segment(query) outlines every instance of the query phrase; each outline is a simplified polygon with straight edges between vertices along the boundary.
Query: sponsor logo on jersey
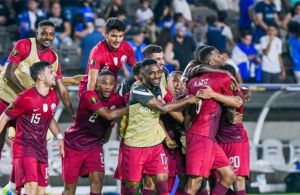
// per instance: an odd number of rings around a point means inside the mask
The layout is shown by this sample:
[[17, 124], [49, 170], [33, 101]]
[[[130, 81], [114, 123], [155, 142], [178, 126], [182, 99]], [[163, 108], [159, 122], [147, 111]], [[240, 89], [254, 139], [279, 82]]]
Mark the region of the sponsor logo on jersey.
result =
[[57, 104], [53, 103], [51, 105], [51, 112], [55, 112], [56, 110], [56, 105]]
[[118, 58], [116, 57], [114, 57], [113, 59], [114, 61], [114, 63], [117, 67], [118, 62]]
[[231, 83], [229, 87], [230, 92], [231, 91], [234, 91], [234, 85]]
[[92, 64], [90, 65], [95, 65], [96, 64], [96, 60], [94, 59], [92, 59], [90, 63]]
[[47, 104], [43, 104], [43, 111], [46, 112], [48, 111], [48, 105]]
[[16, 49], [14, 49], [12, 53], [12, 56], [17, 56], [19, 53], [20, 52]]
[[121, 64], [124, 64], [127, 60], [127, 56], [125, 55], [124, 54], [121, 58]]
[[96, 97], [92, 97], [90, 101], [91, 101], [92, 104], [97, 104], [98, 102], [97, 98]]
[[206, 78], [208, 79], [201, 79], [200, 81], [196, 81], [194, 84], [194, 88], [195, 87], [206, 85], [208, 84], [208, 80], [210, 79]]
[[11, 103], [8, 107], [8, 110], [13, 110], [15, 106], [15, 105]]
[[151, 108], [145, 107], [140, 107], [140, 111], [143, 112], [154, 114], [157, 114], [158, 116], [159, 111], [156, 110]]

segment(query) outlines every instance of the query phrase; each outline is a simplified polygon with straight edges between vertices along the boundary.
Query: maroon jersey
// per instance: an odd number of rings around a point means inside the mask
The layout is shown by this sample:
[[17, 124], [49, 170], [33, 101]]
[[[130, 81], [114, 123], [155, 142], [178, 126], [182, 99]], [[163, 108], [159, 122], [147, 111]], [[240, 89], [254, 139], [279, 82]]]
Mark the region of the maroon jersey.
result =
[[[17, 51], [15, 52], [11, 52], [7, 60], [7, 61], [12, 63], [18, 66], [20, 62], [29, 56], [31, 49], [31, 43], [29, 39], [22, 39], [17, 42], [13, 49], [13, 51]], [[56, 61], [56, 56], [54, 52], [49, 48], [48, 48], [44, 51], [42, 51], [37, 48], [39, 59], [42, 61], [46, 61], [52, 64]], [[56, 79], [62, 79], [61, 66], [59, 63], [58, 68], [56, 73], [57, 75]]]
[[[221, 103], [213, 99], [209, 99], [207, 100], [200, 100], [196, 106], [196, 114], [194, 118], [191, 126], [188, 132], [211, 138], [215, 141], [215, 136], [217, 132], [219, 125], [220, 116], [221, 116], [222, 107]], [[220, 93], [226, 95], [233, 95], [230, 77], [226, 74], [222, 73], [207, 73], [200, 76], [191, 79], [188, 84], [187, 89], [187, 95], [191, 94], [196, 95], [197, 91], [201, 89], [205, 85], [209, 85], [215, 92]]]
[[39, 93], [34, 86], [18, 95], [16, 99], [9, 105], [5, 112], [11, 119], [17, 119], [16, 134], [14, 139], [13, 150], [13, 157], [14, 159], [22, 157], [33, 157], [40, 161], [44, 163], [48, 162], [47, 144], [46, 137], [47, 131], [59, 101], [58, 95], [54, 91], [50, 90], [48, 94], [44, 96]]
[[[217, 132], [216, 138], [219, 143], [239, 143], [243, 142], [248, 141], [248, 139], [247, 132], [246, 132], [242, 123], [239, 123], [235, 125], [230, 124], [228, 118], [226, 111], [227, 107], [223, 107], [223, 110], [221, 116], [218, 133]], [[245, 96], [242, 90], [236, 90], [236, 92], [235, 90], [233, 95], [241, 97], [245, 102]], [[236, 111], [242, 114], [243, 114], [243, 105], [236, 110]]]
[[122, 97], [115, 93], [112, 93], [110, 97], [106, 102], [100, 99], [96, 90], [92, 91], [85, 91], [82, 95], [80, 99], [76, 118], [75, 122], [65, 132], [65, 142], [68, 146], [74, 150], [80, 151], [85, 150], [90, 150], [94, 149], [103, 145], [104, 137], [107, 130], [110, 126], [112, 122], [98, 115], [98, 114], [94, 112], [102, 107], [105, 107], [109, 109], [113, 109], [117, 108], [124, 107], [125, 104]]
[[117, 81], [117, 77], [120, 69], [124, 63], [126, 63], [130, 65], [128, 66], [133, 66], [136, 62], [133, 51], [129, 44], [125, 41], [122, 42], [120, 46], [117, 50], [113, 51], [108, 47], [106, 40], [102, 40], [104, 41], [101, 41], [94, 47], [90, 53], [87, 66], [86, 73], [82, 81], [80, 82], [79, 91], [80, 94], [87, 89], [88, 78], [89, 70], [92, 69], [96, 69], [100, 71], [103, 70], [110, 70], [115, 76], [115, 81]]

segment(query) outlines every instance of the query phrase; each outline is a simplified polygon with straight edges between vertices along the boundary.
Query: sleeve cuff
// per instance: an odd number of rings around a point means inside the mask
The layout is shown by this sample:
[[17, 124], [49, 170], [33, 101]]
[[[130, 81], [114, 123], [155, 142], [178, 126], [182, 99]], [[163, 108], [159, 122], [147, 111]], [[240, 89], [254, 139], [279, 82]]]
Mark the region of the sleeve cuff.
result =
[[92, 110], [94, 112], [95, 112], [99, 109], [105, 106], [103, 105], [101, 105]]
[[6, 109], [4, 112], [10, 119], [14, 120], [16, 117], [12, 116]]

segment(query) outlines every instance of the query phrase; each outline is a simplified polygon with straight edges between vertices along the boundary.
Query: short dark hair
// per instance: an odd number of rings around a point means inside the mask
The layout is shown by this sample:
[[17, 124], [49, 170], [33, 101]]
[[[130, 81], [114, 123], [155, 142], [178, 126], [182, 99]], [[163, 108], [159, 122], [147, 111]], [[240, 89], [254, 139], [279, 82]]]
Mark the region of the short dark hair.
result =
[[227, 18], [227, 13], [224, 11], [219, 11], [218, 14], [218, 21], [222, 22], [226, 22], [225, 21]]
[[40, 23], [39, 21], [38, 28], [40, 28], [44, 26], [51, 26], [55, 28], [55, 24], [51, 21], [49, 20], [42, 20]]
[[143, 51], [143, 57], [146, 58], [151, 58], [153, 53], [161, 53], [163, 51], [162, 48], [163, 47], [159, 47], [161, 46], [151, 44], [151, 45], [146, 46]]
[[212, 24], [212, 23], [216, 22], [216, 16], [214, 15], [208, 15], [206, 18], [206, 20], [208, 24]]
[[228, 64], [223, 65], [225, 66], [220, 67], [220, 68], [229, 72], [235, 77], [236, 75], [236, 70], [235, 69], [232, 65]]
[[274, 23], [270, 23], [272, 24], [268, 24], [268, 29], [270, 27], [274, 27], [276, 29], [279, 27]]
[[105, 28], [107, 33], [108, 33], [112, 30], [116, 30], [120, 31], [125, 32], [125, 23], [120, 19], [116, 17], [111, 17], [113, 18], [109, 18], [106, 23]]
[[46, 68], [49, 67], [47, 68], [52, 68], [52, 65], [47, 61], [39, 61], [41, 62], [37, 62], [33, 64], [30, 68], [30, 74], [35, 83], [37, 81], [38, 75], [45, 71]]
[[198, 62], [196, 63], [201, 63], [200, 56], [200, 51], [204, 48], [209, 46], [207, 45], [200, 45], [202, 46], [198, 46], [194, 52], [194, 59]]
[[183, 14], [181, 13], [175, 13], [174, 16], [174, 23], [176, 23], [180, 20], [179, 19], [183, 17]]
[[248, 30], [246, 30], [242, 32], [241, 37], [244, 38], [249, 35], [250, 36], [252, 36], [252, 33]]
[[223, 54], [225, 53], [226, 54], [229, 56], [230, 56], [230, 52], [228, 50], [224, 49], [225, 50], [221, 50], [220, 53]]
[[183, 75], [183, 72], [181, 71], [173, 71], [168, 75], [172, 78], [174, 78], [175, 73], [176, 74], [180, 74]]
[[145, 2], [149, 2], [149, 0], [140, 0], [140, 4], [141, 4]]
[[102, 76], [108, 75], [109, 76], [113, 76], [114, 78], [114, 74], [110, 71], [108, 70], [104, 70], [102, 71], [98, 74], [98, 78], [100, 78]]
[[41, 16], [42, 17], [37, 17], [35, 24], [35, 28], [38, 29], [39, 25], [39, 23], [47, 19], [45, 17]]
[[137, 62], [133, 65], [132, 70], [134, 75], [138, 75], [140, 72], [142, 61], [138, 62]]
[[157, 61], [153, 59], [149, 58], [150, 59], [146, 59], [142, 61], [141, 65], [141, 69], [144, 69], [146, 66], [154, 64], [157, 64]]
[[210, 56], [211, 58], [212, 52], [215, 48], [216, 47], [209, 46], [207, 47], [206, 47], [200, 50], [200, 61], [205, 64], [207, 64], [209, 61]]
[[123, 15], [127, 16], [127, 11], [124, 9], [119, 9], [117, 13], [118, 16]]
[[289, 32], [297, 35], [298, 37], [300, 29], [300, 24], [296, 21], [292, 21], [290, 22], [289, 22], [288, 26], [288, 30]]

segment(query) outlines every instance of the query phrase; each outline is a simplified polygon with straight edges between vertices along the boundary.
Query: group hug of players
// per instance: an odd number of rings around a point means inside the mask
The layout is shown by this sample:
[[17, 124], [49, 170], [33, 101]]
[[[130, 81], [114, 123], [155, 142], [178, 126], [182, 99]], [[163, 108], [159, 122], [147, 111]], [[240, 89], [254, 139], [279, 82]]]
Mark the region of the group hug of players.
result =
[[[209, 194], [206, 188], [207, 179], [209, 178], [210, 194], [215, 195], [235, 194], [245, 195], [245, 181], [249, 176], [249, 144], [247, 134], [242, 125], [243, 102], [250, 99], [250, 90], [240, 88], [235, 79], [235, 69], [230, 65], [225, 65], [223, 57], [218, 50], [210, 46], [199, 46], [194, 53], [195, 59], [188, 64], [184, 72], [174, 71], [170, 74], [164, 66], [164, 54], [161, 46], [149, 45], [143, 51], [144, 61], [136, 62], [133, 51], [127, 42], [123, 41], [125, 28], [124, 22], [117, 18], [109, 18], [106, 24], [105, 40], [98, 43], [91, 51], [85, 75], [66, 78], [62, 77], [57, 55], [50, 47], [54, 38], [55, 31], [54, 24], [48, 20], [40, 21], [36, 38], [20, 40], [14, 47], [0, 76], [0, 118], [1, 148], [2, 150], [7, 127], [11, 126], [16, 128], [12, 149], [13, 167], [9, 183], [4, 190], [20, 195], [21, 188], [25, 186], [25, 194], [36, 195], [44, 194], [49, 178], [47, 144], [46, 137], [48, 128], [59, 141], [53, 146], [59, 146], [62, 159], [62, 178], [64, 182], [64, 195], [75, 194], [79, 176], [90, 178], [90, 195], [101, 194], [104, 172], [104, 158], [102, 146], [108, 141], [116, 119], [123, 117], [119, 132], [121, 137], [118, 164], [114, 177], [122, 182], [121, 195], [135, 195], [141, 180], [143, 184], [141, 190], [143, 195], [167, 195], [173, 188], [176, 176], [180, 179], [176, 192], [177, 195], [204, 195]], [[56, 89], [65, 107], [74, 119], [74, 123], [62, 135], [56, 121], [53, 118], [59, 99], [54, 90]], [[74, 113], [68, 92], [64, 85], [75, 85], [79, 85], [79, 103], [76, 116]], [[132, 67], [133, 72], [116, 90], [117, 78], [120, 68], [126, 64]]]

